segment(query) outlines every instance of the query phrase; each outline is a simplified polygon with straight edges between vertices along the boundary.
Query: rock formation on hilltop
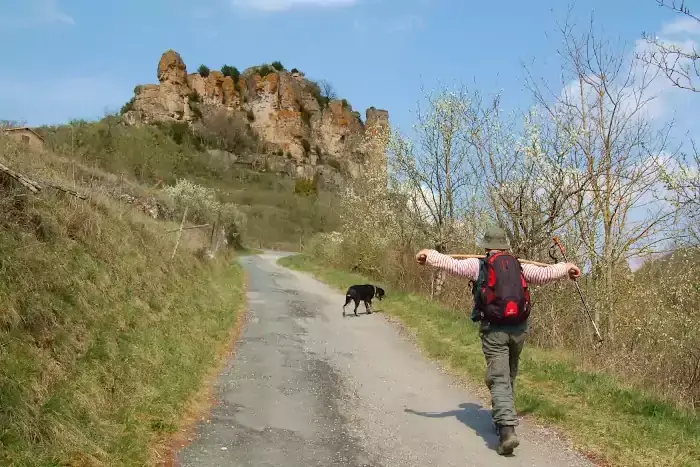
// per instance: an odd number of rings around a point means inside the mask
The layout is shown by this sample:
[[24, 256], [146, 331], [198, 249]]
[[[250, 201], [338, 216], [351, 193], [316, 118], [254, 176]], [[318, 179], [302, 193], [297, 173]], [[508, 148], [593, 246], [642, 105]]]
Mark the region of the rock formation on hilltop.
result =
[[187, 122], [193, 126], [199, 124], [212, 114], [219, 113], [240, 117], [267, 147], [270, 154], [277, 154], [276, 170], [285, 170], [300, 176], [311, 176], [331, 166], [346, 174], [358, 176], [369, 152], [379, 150], [388, 135], [389, 121], [388, 111], [371, 108], [367, 110], [365, 123], [345, 100], [332, 100], [323, 95], [320, 86], [296, 70], [288, 72], [279, 65], [273, 68], [268, 65], [246, 69], [240, 76], [225, 75], [220, 71], [188, 74], [185, 63], [177, 52], [170, 50], [162, 55], [158, 67], [158, 84], [141, 85], [135, 88], [135, 95], [124, 113], [124, 120], [130, 124], [176, 121]]

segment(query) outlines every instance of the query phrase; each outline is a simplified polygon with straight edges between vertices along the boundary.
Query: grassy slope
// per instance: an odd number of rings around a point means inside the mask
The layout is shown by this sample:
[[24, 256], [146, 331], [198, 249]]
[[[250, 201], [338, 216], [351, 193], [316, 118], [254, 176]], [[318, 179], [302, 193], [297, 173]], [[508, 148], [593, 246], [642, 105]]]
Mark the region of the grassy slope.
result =
[[243, 234], [255, 247], [298, 251], [301, 243], [317, 232], [333, 230], [338, 220], [333, 205], [336, 197], [333, 193], [322, 191], [316, 196], [306, 196], [295, 193], [295, 180], [290, 177], [268, 172], [261, 173], [233, 163], [225, 156], [208, 154], [202, 142], [182, 125], [140, 126], [136, 127], [119, 124], [116, 117], [108, 117], [96, 122], [76, 122], [73, 126], [65, 125], [40, 129], [47, 139], [47, 144], [55, 153], [90, 167], [96, 167], [111, 174], [123, 174], [126, 178], [150, 187], [161, 181], [173, 186], [180, 177], [196, 183], [218, 189], [224, 201], [236, 203], [247, 216], [247, 225]]
[[171, 184], [182, 177], [220, 190], [223, 200], [238, 203], [249, 219], [243, 237], [254, 246], [298, 249], [302, 239], [333, 224], [331, 192], [312, 196], [296, 195], [294, 180], [269, 173], [258, 173], [207, 153], [204, 146], [182, 127], [126, 127], [110, 116], [98, 122], [84, 122], [42, 129], [50, 153], [36, 155], [0, 138], [0, 161], [29, 176], [57, 182], [91, 195], [90, 201], [81, 201], [49, 189], [34, 197], [0, 182], [0, 434], [0, 465], [146, 465], [166, 451], [165, 442], [194, 408], [204, 378], [215, 368], [217, 347], [225, 346], [243, 303], [243, 273], [230, 257], [204, 264], [192, 252], [208, 243], [204, 231], [186, 231], [174, 262], [168, 259], [176, 236], [163, 236], [164, 230], [177, 227], [178, 221], [155, 221], [137, 213], [131, 206], [108, 199], [104, 193], [115, 192], [150, 197], [158, 180]]
[[[49, 190], [32, 197], [7, 185], [0, 185], [0, 380], [0, 465], [33, 466], [74, 465], [147, 465], [166, 448], [163, 443], [175, 432], [207, 375], [216, 366], [218, 350], [227, 343], [244, 303], [243, 271], [230, 256], [207, 262], [197, 259], [195, 233], [183, 239], [176, 258], [169, 260], [175, 238], [162, 233], [174, 224], [155, 221], [99, 195], [84, 201]], [[5, 147], [0, 155], [6, 163], [26, 174], [67, 181], [67, 170], [52, 154], [38, 156]]]
[[[700, 419], [696, 414], [684, 413], [605, 375], [586, 372], [576, 368], [565, 355], [526, 347], [523, 355], [517, 388], [516, 405], [520, 414], [530, 414], [541, 420], [563, 428], [576, 447], [587, 453], [593, 458], [618, 466], [700, 466]], [[382, 311], [399, 318], [406, 327], [414, 332], [420, 345], [430, 357], [438, 360], [459, 376], [478, 385], [483, 386], [484, 362], [476, 329], [466, 317], [414, 295], [388, 290], [388, 300], [382, 301]], [[321, 266], [307, 256], [297, 255], [280, 259], [280, 264], [294, 269], [313, 273], [317, 278], [344, 291], [348, 284], [366, 282], [366, 278]]]

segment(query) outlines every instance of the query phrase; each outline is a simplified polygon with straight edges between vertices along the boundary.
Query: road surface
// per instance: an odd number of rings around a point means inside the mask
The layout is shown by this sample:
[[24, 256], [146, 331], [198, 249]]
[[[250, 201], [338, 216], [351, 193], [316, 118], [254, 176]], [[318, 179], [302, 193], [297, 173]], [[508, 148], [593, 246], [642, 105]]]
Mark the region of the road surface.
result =
[[[218, 380], [216, 390], [220, 404], [214, 408], [208, 423], [202, 423], [193, 442], [178, 454], [178, 464], [187, 467], [234, 466], [387, 466], [421, 467], [426, 466], [554, 466], [571, 467], [591, 465], [585, 459], [570, 452], [544, 431], [521, 424], [518, 432], [522, 443], [511, 457], [500, 456], [494, 451], [498, 441], [488, 412], [478, 401], [422, 356], [412, 343], [403, 338], [381, 313], [364, 314], [364, 305], [359, 307], [360, 316], [341, 317], [344, 295], [305, 275], [276, 266], [276, 261], [282, 254], [272, 252], [240, 259], [249, 274], [249, 316], [234, 357]], [[381, 312], [380, 301], [374, 307]]]

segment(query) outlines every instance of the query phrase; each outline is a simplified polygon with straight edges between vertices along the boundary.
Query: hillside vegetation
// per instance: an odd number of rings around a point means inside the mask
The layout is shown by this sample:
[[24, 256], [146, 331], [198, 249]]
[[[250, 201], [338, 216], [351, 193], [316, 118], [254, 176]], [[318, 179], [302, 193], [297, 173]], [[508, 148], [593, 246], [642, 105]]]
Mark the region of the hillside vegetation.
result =
[[151, 187], [174, 186], [179, 180], [184, 179], [216, 191], [216, 197], [222, 202], [231, 203], [244, 215], [245, 221], [240, 227], [242, 238], [248, 238], [252, 246], [298, 251], [313, 233], [332, 231], [338, 223], [333, 206], [338, 196], [319, 179], [297, 179], [231, 160], [226, 150], [241, 152], [259, 150], [259, 141], [249, 134], [222, 128], [220, 132], [196, 132], [184, 123], [165, 123], [148, 126], [128, 126], [123, 124], [119, 117], [108, 116], [97, 122], [76, 121], [69, 125], [39, 128], [52, 151], [82, 165], [118, 175], [118, 179], [109, 182], [123, 192], [138, 196], [155, 196], [159, 190], [143, 190], [140, 186]]
[[[0, 465], [151, 465], [166, 452], [166, 444], [196, 400], [204, 379], [215, 369], [219, 354], [231, 344], [231, 332], [244, 305], [243, 272], [234, 259], [245, 246], [299, 250], [312, 234], [333, 229], [336, 219], [333, 208], [336, 197], [320, 179], [295, 179], [246, 164], [236, 164], [229, 155], [266, 150], [257, 138], [234, 124], [194, 128], [182, 123], [129, 126], [116, 116], [109, 115], [98, 121], [74, 121], [66, 125], [37, 128], [45, 140], [46, 151], [36, 151], [7, 137], [0, 138], [0, 162], [44, 187], [35, 195], [5, 174], [0, 174], [0, 403]], [[211, 228], [185, 230], [174, 253], [178, 227], [187, 209], [185, 225], [217, 223], [213, 236]]]

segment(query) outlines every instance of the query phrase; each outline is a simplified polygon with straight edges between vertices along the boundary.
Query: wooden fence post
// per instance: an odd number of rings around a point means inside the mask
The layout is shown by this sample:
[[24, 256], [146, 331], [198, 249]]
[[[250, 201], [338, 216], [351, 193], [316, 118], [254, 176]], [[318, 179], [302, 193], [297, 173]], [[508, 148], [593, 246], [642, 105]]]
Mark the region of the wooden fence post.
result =
[[[218, 236], [216, 232], [219, 227], [221, 220], [221, 211], [218, 212], [216, 223], [213, 224], [212, 229], [210, 240], [210, 251], [214, 256], [218, 250], [219, 240]], [[216, 243], [215, 241], [216, 238]]]
[[173, 252], [171, 256], [171, 260], [174, 258], [179, 245], [182, 234], [183, 229], [188, 209], [188, 206], [186, 206], [183, 215], [176, 242]]

